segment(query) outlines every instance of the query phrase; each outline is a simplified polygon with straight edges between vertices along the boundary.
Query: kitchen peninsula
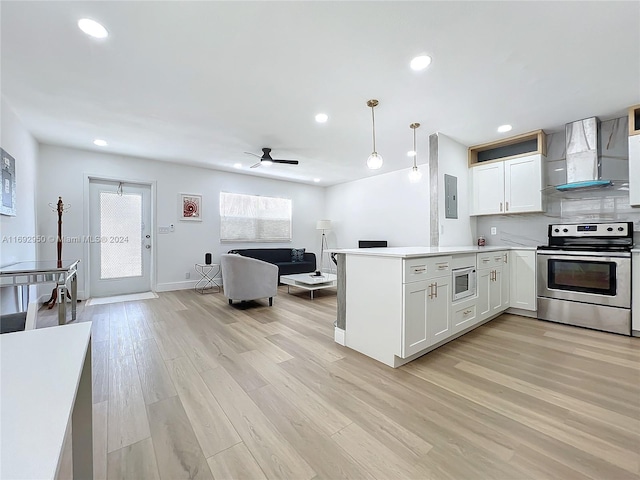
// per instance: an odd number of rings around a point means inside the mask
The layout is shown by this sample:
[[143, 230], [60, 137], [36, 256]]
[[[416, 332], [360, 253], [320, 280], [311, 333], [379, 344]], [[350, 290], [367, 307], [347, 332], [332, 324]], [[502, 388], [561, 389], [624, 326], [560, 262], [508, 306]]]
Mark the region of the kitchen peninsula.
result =
[[338, 262], [338, 314], [335, 337], [337, 342], [395, 368], [416, 358], [492, 319], [511, 306], [521, 312], [535, 317], [536, 300], [535, 283], [535, 248], [496, 247], [405, 247], [329, 250]]

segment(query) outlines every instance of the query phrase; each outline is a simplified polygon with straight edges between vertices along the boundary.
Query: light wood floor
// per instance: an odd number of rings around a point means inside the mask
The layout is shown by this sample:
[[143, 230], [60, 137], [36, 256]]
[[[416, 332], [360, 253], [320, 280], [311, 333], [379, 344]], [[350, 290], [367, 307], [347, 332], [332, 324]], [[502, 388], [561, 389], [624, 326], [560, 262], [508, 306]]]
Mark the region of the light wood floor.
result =
[[[159, 479], [365, 478], [388, 479], [640, 479], [640, 340], [508, 315], [504, 315], [396, 371], [333, 342], [336, 293], [320, 290], [312, 302], [304, 291], [289, 296], [283, 286], [270, 309], [265, 301], [229, 306], [222, 294], [200, 295], [192, 291], [163, 293], [159, 299], [79, 308], [79, 321], [93, 321], [94, 478]], [[55, 312], [40, 311], [39, 327], [55, 323]]]

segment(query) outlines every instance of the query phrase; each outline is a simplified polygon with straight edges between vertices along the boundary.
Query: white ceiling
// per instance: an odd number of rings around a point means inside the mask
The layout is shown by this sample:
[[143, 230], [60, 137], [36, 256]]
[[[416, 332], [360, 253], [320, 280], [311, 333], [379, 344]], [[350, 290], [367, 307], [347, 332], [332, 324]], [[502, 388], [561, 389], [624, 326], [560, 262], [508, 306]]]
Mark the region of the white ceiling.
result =
[[[568, 122], [595, 115], [603, 119], [625, 114], [626, 108], [640, 102], [640, 2], [269, 2], [113, 2], [13, 2], [1, 1], [1, 94], [37, 139], [47, 143], [230, 170], [240, 161], [246, 173], [311, 183], [314, 177], [322, 178], [320, 185], [329, 185], [409, 167], [413, 133], [408, 124], [418, 121], [418, 163], [427, 162], [428, 134], [440, 131], [467, 146], [541, 128], [551, 132]], [[377, 149], [386, 161], [380, 171], [367, 170], [365, 162], [371, 151], [371, 112], [365, 102], [373, 97], [381, 101], [376, 110]], [[277, 165], [248, 170], [255, 160], [243, 151], [260, 153], [261, 147], [271, 147], [274, 158], [300, 159], [300, 166]], [[106, 41], [87, 37], [75, 25], [84, 16], [101, 22], [111, 33]], [[434, 58], [429, 69], [416, 73], [407, 66], [412, 57], [425, 52]], [[327, 124], [317, 124], [313, 116], [321, 111], [330, 115]], [[496, 127], [507, 122], [515, 128], [507, 134], [497, 134]], [[91, 144], [94, 138], [105, 138], [110, 146], [102, 149]]]

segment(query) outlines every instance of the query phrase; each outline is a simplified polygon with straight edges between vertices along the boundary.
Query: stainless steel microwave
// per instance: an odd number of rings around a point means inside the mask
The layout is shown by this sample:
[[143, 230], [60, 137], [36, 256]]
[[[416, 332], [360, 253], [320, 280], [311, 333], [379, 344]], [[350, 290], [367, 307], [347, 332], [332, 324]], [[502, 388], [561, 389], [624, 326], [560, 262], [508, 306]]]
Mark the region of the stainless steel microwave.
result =
[[476, 295], [476, 271], [475, 267], [467, 267], [452, 270], [452, 302]]

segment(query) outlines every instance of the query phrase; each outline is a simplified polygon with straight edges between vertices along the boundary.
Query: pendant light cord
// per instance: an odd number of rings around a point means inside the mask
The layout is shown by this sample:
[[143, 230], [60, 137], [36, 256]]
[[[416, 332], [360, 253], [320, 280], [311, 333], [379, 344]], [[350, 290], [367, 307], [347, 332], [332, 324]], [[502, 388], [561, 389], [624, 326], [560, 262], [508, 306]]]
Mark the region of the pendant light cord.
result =
[[371, 107], [372, 113], [372, 122], [373, 128], [372, 132], [373, 144], [373, 152], [376, 153], [375, 134], [375, 123], [374, 106]]
[[417, 168], [417, 159], [416, 140], [416, 128], [413, 128], [413, 143], [414, 161], [413, 163], [414, 169]]

